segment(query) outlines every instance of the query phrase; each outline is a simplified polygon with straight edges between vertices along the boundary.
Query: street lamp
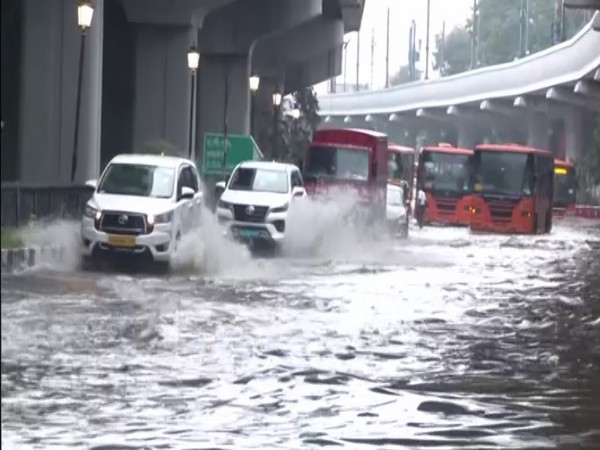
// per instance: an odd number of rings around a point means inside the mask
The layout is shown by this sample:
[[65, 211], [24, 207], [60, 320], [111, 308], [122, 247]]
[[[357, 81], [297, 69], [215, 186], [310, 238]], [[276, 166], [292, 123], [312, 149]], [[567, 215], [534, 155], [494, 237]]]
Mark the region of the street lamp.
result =
[[89, 0], [80, 0], [77, 7], [78, 19], [78, 25], [81, 29], [80, 48], [80, 52], [78, 72], [78, 77], [76, 101], [76, 106], [74, 130], [73, 147], [71, 170], [71, 181], [74, 182], [77, 165], [77, 148], [79, 132], [80, 109], [81, 101], [81, 96], [82, 76], [84, 59], [85, 39], [87, 31], [91, 26], [94, 10], [93, 6]]
[[195, 128], [194, 124], [196, 105], [195, 91], [196, 87], [196, 75], [199, 64], [200, 54], [196, 46], [192, 46], [189, 50], [187, 55], [188, 65], [191, 75], [191, 89], [190, 108], [189, 141], [189, 147], [188, 156], [191, 160], [193, 157], [195, 144], [194, 140], [195, 134]]
[[276, 151], [278, 144], [278, 129], [279, 113], [280, 107], [282, 100], [282, 94], [277, 90], [272, 94], [273, 108], [273, 143], [272, 152], [274, 157], [278, 152]]
[[251, 107], [250, 118], [251, 122], [250, 129], [250, 134], [254, 136], [254, 129], [255, 103], [256, 92], [258, 91], [260, 83], [260, 77], [256, 75], [252, 75], [249, 79], [249, 86], [251, 93]]

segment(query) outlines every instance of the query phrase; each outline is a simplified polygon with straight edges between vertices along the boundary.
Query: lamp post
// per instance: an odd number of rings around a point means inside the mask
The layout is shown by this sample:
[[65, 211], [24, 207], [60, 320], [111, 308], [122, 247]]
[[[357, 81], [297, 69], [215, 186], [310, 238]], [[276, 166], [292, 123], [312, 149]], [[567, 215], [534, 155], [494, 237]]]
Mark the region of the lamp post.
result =
[[250, 135], [253, 136], [255, 129], [254, 123], [255, 113], [255, 100], [256, 94], [259, 88], [260, 82], [260, 78], [256, 75], [252, 75], [249, 79], [249, 86], [251, 93], [251, 101], [250, 122], [251, 120], [250, 129]]
[[282, 101], [282, 95], [280, 91], [276, 90], [273, 94], [272, 98], [273, 104], [273, 146], [272, 150], [273, 156], [278, 155], [277, 149], [278, 137], [278, 123], [280, 106]]
[[200, 54], [196, 46], [192, 46], [189, 50], [187, 56], [188, 64], [191, 74], [191, 87], [190, 110], [189, 139], [189, 149], [188, 156], [190, 159], [194, 158], [195, 141], [194, 136], [195, 138], [195, 123], [196, 97], [195, 93], [196, 87], [196, 75], [199, 64]]
[[94, 9], [90, 1], [86, 0], [83, 0], [79, 2], [77, 10], [78, 16], [78, 25], [81, 29], [80, 48], [77, 89], [75, 118], [73, 144], [72, 160], [71, 165], [71, 182], [74, 182], [77, 166], [77, 150], [79, 131], [82, 77], [84, 57], [85, 41], [86, 34], [91, 25]]

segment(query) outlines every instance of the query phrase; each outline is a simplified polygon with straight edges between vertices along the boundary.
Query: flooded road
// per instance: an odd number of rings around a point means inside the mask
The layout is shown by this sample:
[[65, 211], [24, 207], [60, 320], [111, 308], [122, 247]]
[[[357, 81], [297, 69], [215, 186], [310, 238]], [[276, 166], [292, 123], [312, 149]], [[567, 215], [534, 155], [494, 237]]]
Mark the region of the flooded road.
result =
[[352, 449], [418, 449], [495, 448], [541, 449], [600, 448], [600, 229], [562, 225], [542, 237], [470, 236], [465, 229], [414, 229], [407, 241], [349, 244], [304, 258], [243, 259], [213, 266], [211, 271], [182, 271], [166, 276], [120, 275], [44, 267], [2, 279], [2, 444], [8, 448], [180, 449], [304, 449], [336, 447]]

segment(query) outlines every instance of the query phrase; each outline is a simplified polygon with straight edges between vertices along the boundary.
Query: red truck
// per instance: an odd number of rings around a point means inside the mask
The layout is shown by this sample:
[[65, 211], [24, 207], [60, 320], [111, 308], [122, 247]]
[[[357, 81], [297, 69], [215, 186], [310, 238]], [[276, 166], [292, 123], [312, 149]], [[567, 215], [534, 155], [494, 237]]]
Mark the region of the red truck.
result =
[[367, 209], [372, 218], [384, 220], [386, 212], [386, 201], [388, 170], [388, 140], [387, 135], [370, 130], [358, 129], [323, 129], [314, 133], [312, 142], [308, 148], [304, 161], [303, 174], [306, 190], [309, 195], [325, 194], [333, 188], [338, 188], [342, 187], [354, 190], [357, 196], [357, 204]]

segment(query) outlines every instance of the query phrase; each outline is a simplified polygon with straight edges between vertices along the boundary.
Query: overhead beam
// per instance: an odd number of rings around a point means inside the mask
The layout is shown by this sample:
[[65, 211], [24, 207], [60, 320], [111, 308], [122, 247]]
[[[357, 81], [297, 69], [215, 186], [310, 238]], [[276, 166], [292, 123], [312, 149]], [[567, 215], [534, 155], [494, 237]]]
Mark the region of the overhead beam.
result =
[[596, 9], [600, 9], [600, 0], [564, 0], [564, 7], [570, 9], [590, 9], [594, 10]]
[[600, 83], [595, 82], [587, 80], [582, 80], [577, 82], [574, 88], [574, 93], [594, 97], [600, 101]]
[[595, 71], [594, 76], [594, 80], [600, 82], [600, 68], [599, 68]]
[[[491, 100], [485, 100], [480, 103], [480, 111], [486, 111], [491, 113], [509, 117], [515, 117], [515, 108], [508, 106], [497, 101]], [[516, 106], [513, 102], [513, 106]]]
[[600, 106], [596, 100], [588, 99], [573, 92], [569, 89], [562, 87], [554, 87], [547, 90], [546, 95], [547, 99], [556, 101], [556, 102], [568, 104], [600, 112]]
[[345, 116], [343, 122], [346, 123], [352, 123], [353, 121], [351, 116]]

